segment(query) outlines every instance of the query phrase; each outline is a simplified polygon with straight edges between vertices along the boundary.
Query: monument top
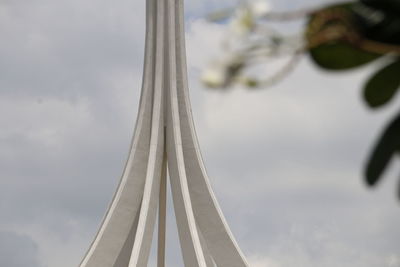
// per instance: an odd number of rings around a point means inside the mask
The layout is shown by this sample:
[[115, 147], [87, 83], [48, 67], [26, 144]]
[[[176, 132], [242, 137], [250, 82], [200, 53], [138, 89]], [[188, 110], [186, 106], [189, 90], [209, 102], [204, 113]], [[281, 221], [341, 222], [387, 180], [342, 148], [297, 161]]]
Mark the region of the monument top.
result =
[[79, 267], [147, 267], [156, 218], [158, 217], [158, 253], [157, 267], [165, 267], [167, 172], [171, 185], [171, 189], [183, 259], [185, 267], [249, 267], [227, 225], [210, 185], [201, 156], [193, 122], [189, 98], [185, 50], [184, 29], [183, 0], [146, 0], [146, 37], [144, 71], [139, 111], [129, 156], [119, 185], [95, 239]]

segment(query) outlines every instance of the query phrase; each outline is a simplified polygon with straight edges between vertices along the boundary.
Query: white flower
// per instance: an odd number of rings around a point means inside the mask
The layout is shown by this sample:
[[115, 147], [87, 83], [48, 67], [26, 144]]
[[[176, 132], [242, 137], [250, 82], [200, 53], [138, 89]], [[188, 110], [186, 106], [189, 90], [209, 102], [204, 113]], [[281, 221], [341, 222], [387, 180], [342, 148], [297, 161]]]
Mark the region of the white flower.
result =
[[209, 87], [214, 88], [222, 87], [226, 85], [228, 75], [226, 69], [223, 65], [219, 64], [213, 64], [212, 66], [206, 69], [205, 70], [202, 75], [201, 79], [204, 84]]
[[209, 68], [205, 69], [202, 75], [201, 79], [203, 83], [207, 86], [211, 88], [220, 88], [229, 86], [232, 81], [238, 74], [244, 66], [245, 62], [244, 61], [245, 59], [241, 53], [232, 51], [230, 53], [226, 53], [220, 58], [212, 64], [211, 64]]
[[251, 10], [246, 6], [239, 8], [235, 13], [230, 23], [231, 28], [233, 32], [239, 36], [242, 36], [250, 32], [253, 28], [255, 24], [255, 22], [253, 14]]
[[268, 1], [262, 0], [255, 0], [257, 1], [252, 1], [250, 4], [250, 9], [253, 15], [258, 18], [263, 16], [267, 14], [271, 10], [271, 6]]
[[239, 36], [243, 36], [251, 32], [254, 28], [256, 24], [256, 20], [267, 14], [271, 9], [270, 3], [265, 0], [256, 0], [247, 3], [239, 7], [234, 14], [230, 23], [231, 28], [234, 33]]
[[243, 65], [243, 64], [245, 60], [244, 55], [239, 51], [228, 51], [221, 57], [220, 62], [220, 64], [226, 69], [235, 69]]

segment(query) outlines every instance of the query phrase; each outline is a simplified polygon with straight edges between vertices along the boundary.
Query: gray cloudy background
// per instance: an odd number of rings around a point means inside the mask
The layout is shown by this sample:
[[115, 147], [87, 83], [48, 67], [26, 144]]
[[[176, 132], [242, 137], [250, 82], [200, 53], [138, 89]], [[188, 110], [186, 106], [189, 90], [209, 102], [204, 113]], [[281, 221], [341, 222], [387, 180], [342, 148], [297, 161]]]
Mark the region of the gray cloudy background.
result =
[[[312, 66], [306, 57], [290, 77], [274, 88], [250, 92], [239, 88], [223, 93], [204, 89], [198, 81], [201, 70], [213, 56], [218, 55], [218, 44], [224, 34], [225, 25], [210, 25], [202, 17], [213, 9], [235, 4], [235, 0], [186, 0], [187, 46], [191, 93], [196, 124], [205, 162], [219, 201], [234, 233], [253, 267], [400, 267], [400, 203], [395, 197], [400, 163], [394, 161], [384, 180], [375, 191], [367, 190], [361, 179], [361, 170], [369, 148], [387, 119], [400, 103], [399, 99], [388, 109], [372, 113], [362, 104], [359, 87], [374, 66], [341, 75], [322, 72]], [[137, 110], [142, 68], [144, 31], [144, 0], [0, 0], [0, 267], [66, 267], [77, 266], [93, 238], [114, 191], [126, 159]], [[169, 216], [169, 231], [168, 266], [182, 266], [173, 217]], [[275, 9], [285, 10], [322, 3], [316, 0], [292, 1], [271, 1]]]

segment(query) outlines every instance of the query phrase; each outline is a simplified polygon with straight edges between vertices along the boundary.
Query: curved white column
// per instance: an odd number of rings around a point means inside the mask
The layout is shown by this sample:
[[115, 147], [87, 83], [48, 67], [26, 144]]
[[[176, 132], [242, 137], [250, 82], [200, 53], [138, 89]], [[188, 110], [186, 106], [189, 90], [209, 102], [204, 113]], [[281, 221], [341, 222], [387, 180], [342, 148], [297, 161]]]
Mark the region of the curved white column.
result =
[[[188, 180], [192, 202], [197, 222], [204, 238], [218, 267], [242, 267], [249, 266], [245, 258], [231, 232], [216, 199], [211, 187], [203, 162], [195, 130], [190, 102], [188, 86], [185, 46], [185, 40], [184, 35], [178, 35], [177, 53], [177, 71], [180, 78], [177, 85], [180, 108], [181, 128], [184, 135], [182, 138], [183, 144], [184, 157], [189, 164], [186, 164], [186, 170], [190, 175]], [[180, 32], [184, 32], [183, 0], [177, 0], [177, 26], [180, 27]]]
[[128, 159], [120, 182], [111, 204], [104, 218], [101, 226], [91, 246], [80, 265], [82, 267], [125, 267], [129, 259], [136, 232], [139, 211], [143, 193], [149, 152], [151, 125], [152, 101], [153, 97], [154, 57], [155, 36], [154, 25], [155, 18], [154, 11], [154, 0], [148, 0], [147, 5], [146, 36], [146, 44], [144, 70], [142, 90], [139, 110], [135, 130]]
[[156, 16], [157, 20], [156, 31], [156, 46], [155, 53], [156, 55], [154, 75], [154, 89], [153, 102], [151, 135], [149, 153], [149, 158], [147, 168], [146, 178], [140, 212], [135, 239], [129, 264], [129, 267], [143, 267], [147, 266], [149, 256], [159, 200], [160, 186], [164, 156], [164, 101], [164, 59], [164, 23], [165, 5], [163, 1], [158, 1], [156, 5]]
[[129, 157], [120, 183], [98, 233], [79, 267], [147, 267], [158, 207], [159, 205], [158, 267], [165, 267], [165, 257], [166, 165], [170, 178], [172, 195], [183, 259], [186, 267], [249, 267], [230, 230], [219, 207], [209, 182], [201, 156], [193, 121], [189, 97], [186, 64], [184, 32], [183, 0], [147, 0], [146, 15], [146, 43], [143, 82], [139, 111]]

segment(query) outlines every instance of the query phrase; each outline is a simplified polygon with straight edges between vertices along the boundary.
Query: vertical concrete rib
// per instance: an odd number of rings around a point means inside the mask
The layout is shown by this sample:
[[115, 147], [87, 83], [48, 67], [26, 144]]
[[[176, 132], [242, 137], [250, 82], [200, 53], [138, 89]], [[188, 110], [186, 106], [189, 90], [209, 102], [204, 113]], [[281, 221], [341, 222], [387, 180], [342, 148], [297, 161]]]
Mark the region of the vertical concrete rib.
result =
[[121, 255], [121, 252], [125, 246], [132, 247], [134, 238], [130, 236], [136, 233], [135, 224], [139, 211], [143, 193], [149, 152], [153, 90], [154, 56], [154, 25], [154, 0], [149, 0], [146, 6], [147, 13], [146, 28], [146, 43], [143, 80], [141, 97], [137, 121], [129, 155], [123, 174], [115, 194], [98, 232], [94, 240], [80, 265], [82, 267], [127, 267], [114, 265], [119, 263], [118, 257], [124, 257], [129, 259], [130, 255]]
[[167, 165], [166, 151], [164, 151], [164, 156], [162, 170], [160, 189], [159, 204], [159, 211], [158, 232], [158, 236], [157, 259], [157, 267], [165, 267], [166, 245], [166, 223], [167, 189], [167, 168], [166, 163]]
[[168, 22], [168, 40], [167, 42], [168, 46], [169, 76], [168, 96], [167, 103], [168, 109], [167, 138], [167, 155], [169, 162], [169, 167], [171, 180], [173, 199], [178, 226], [178, 230], [184, 262], [187, 267], [207, 267], [202, 249], [192, 208], [185, 167], [185, 162], [182, 147], [182, 139], [180, 126], [179, 107], [177, 93], [176, 51], [176, 41], [178, 37], [182, 32], [176, 30], [175, 0], [167, 0], [168, 6], [167, 12]]
[[202, 234], [200, 229], [198, 228], [197, 227], [199, 235], [203, 253], [204, 255], [207, 267], [215, 267], [215, 264], [213, 259], [210, 253], [205, 240]]
[[160, 183], [162, 172], [162, 162], [164, 159], [164, 90], [164, 75], [164, 45], [165, 41], [164, 34], [164, 25], [165, 5], [163, 1], [158, 1], [156, 5], [157, 23], [155, 35], [156, 35], [155, 67], [154, 80], [154, 88], [152, 118], [151, 134], [149, 158], [147, 168], [147, 173], [145, 183], [144, 190], [136, 236], [132, 251], [129, 267], [146, 267], [147, 265], [156, 218], [160, 191]]
[[[177, 35], [177, 58], [178, 86], [178, 95], [181, 127], [183, 135], [182, 138], [182, 143], [186, 165], [186, 172], [189, 174], [188, 181], [194, 213], [200, 230], [210, 251], [215, 262], [218, 267], [245, 267], [249, 265], [236, 242], [220, 209], [212, 189], [203, 163], [194, 125], [189, 97], [185, 47], [185, 40], [183, 35]], [[177, 31], [184, 32], [183, 0], [177, 0], [176, 9], [177, 7]]]

